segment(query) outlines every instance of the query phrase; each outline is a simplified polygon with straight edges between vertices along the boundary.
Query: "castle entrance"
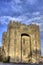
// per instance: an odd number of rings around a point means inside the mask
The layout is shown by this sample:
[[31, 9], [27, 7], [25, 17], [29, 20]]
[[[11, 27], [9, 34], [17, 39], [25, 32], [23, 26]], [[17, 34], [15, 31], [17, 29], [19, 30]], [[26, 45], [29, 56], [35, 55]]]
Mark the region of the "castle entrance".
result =
[[30, 36], [26, 34], [22, 34], [21, 37], [21, 62], [24, 63], [29, 63], [30, 61], [30, 53], [31, 47], [30, 40]]

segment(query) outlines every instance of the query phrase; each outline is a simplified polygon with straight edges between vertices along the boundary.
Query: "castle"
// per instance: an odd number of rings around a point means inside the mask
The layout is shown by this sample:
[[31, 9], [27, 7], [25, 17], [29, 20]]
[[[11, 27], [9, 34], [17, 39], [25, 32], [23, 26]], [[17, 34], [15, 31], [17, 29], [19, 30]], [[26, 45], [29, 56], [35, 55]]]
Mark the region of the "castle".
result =
[[20, 63], [39, 63], [41, 58], [41, 54], [40, 41], [40, 35], [39, 26], [35, 24], [25, 25], [27, 24], [22, 24], [18, 22], [12, 21], [10, 21], [8, 25], [7, 32], [3, 32], [2, 39], [2, 53], [3, 61], [7, 61], [8, 59], [9, 62]]

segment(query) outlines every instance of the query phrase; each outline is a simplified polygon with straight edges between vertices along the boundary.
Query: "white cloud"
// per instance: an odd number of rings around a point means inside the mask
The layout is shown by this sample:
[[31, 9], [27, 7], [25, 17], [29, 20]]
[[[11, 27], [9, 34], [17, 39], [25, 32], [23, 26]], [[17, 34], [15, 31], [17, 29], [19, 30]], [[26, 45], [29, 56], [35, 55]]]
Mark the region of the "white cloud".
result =
[[0, 18], [0, 22], [3, 26], [3, 24], [7, 25], [8, 24], [10, 20], [16, 21], [24, 23], [26, 23], [27, 19], [27, 17], [25, 16], [20, 16], [16, 18], [17, 17], [5, 16], [1, 16]]
[[28, 3], [32, 5], [33, 5], [39, 0], [27, 0]]
[[36, 15], [36, 16], [41, 14], [39, 13], [41, 12], [33, 12], [32, 15]]
[[12, 11], [15, 12], [22, 12], [22, 8], [23, 9], [21, 5], [17, 5], [22, 2], [19, 0], [12, 0], [9, 4], [11, 8]]
[[40, 31], [43, 31], [43, 15], [38, 16], [31, 18], [28, 17], [24, 15], [21, 15], [17, 17], [5, 16], [1, 16], [0, 18], [0, 22], [3, 26], [3, 24], [9, 24], [7, 23], [11, 20], [13, 20], [27, 24], [34, 23], [32, 24], [36, 24], [40, 26]]
[[[6, 22], [6, 19], [11, 20], [20, 21], [24, 22], [22, 21], [27, 21], [27, 23], [31, 22], [29, 23], [33, 22], [37, 23], [35, 22], [39, 23], [35, 20], [41, 20], [43, 17], [43, 16], [36, 17], [32, 18], [29, 18], [23, 15], [22, 15], [17, 17], [5, 16], [1, 16], [0, 19], [0, 23], [2, 23], [2, 24]], [[42, 22], [43, 21], [39, 22], [42, 23]]]
[[32, 21], [39, 20], [43, 17], [36, 17], [29, 19], [28, 22], [30, 21], [31, 22]]
[[16, 4], [21, 3], [21, 0], [17, 0], [13, 0], [13, 3], [15, 1]]
[[[20, 3], [22, 2], [19, 0], [10, 0], [12, 1], [8, 2], [7, 1], [2, 4], [1, 3], [0, 11], [0, 15], [6, 15], [11, 16], [15, 16], [18, 14], [22, 14], [23, 12], [23, 8]], [[16, 15], [15, 15], [15, 14], [16, 14]]]

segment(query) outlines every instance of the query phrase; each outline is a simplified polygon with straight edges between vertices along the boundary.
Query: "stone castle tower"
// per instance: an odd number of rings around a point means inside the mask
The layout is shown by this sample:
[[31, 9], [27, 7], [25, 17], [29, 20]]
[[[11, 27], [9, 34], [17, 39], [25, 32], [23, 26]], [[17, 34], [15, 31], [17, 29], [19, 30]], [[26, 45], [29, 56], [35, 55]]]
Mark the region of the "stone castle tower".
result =
[[2, 38], [2, 49], [3, 57], [3, 61], [5, 61], [9, 59], [9, 62], [20, 63], [39, 63], [40, 61], [41, 54], [40, 45], [40, 35], [39, 26], [35, 24], [33, 24], [27, 25], [16, 22], [12, 21], [10, 21], [10, 23], [8, 25], [7, 32], [4, 32]]

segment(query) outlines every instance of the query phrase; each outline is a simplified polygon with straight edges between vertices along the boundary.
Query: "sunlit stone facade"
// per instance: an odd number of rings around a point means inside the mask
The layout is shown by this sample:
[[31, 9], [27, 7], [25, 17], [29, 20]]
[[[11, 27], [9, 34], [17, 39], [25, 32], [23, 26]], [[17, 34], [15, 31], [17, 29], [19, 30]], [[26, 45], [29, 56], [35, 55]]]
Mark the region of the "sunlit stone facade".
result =
[[[40, 43], [40, 35], [39, 26], [35, 24], [33, 24], [27, 25], [16, 22], [12, 21], [10, 21], [10, 23], [8, 25], [7, 32], [4, 32], [2, 38], [2, 48], [3, 52], [2, 50], [3, 56], [3, 61], [5, 61], [8, 59], [9, 56], [9, 62], [20, 63], [39, 63], [40, 61], [41, 56]], [[4, 60], [4, 59], [5, 59], [6, 60]]]

